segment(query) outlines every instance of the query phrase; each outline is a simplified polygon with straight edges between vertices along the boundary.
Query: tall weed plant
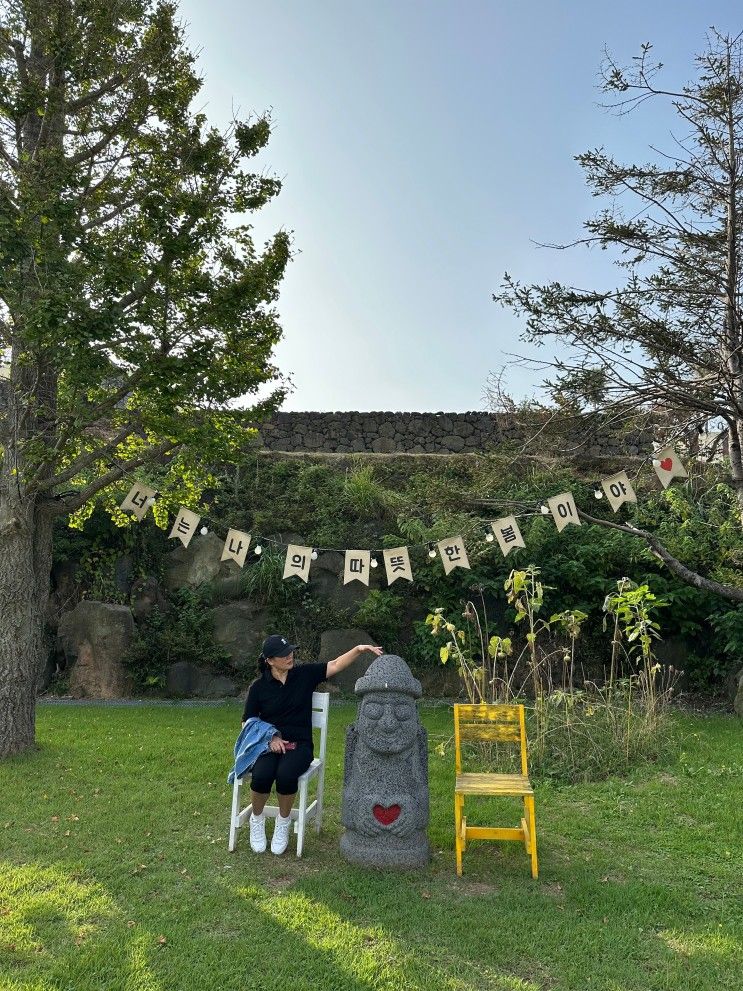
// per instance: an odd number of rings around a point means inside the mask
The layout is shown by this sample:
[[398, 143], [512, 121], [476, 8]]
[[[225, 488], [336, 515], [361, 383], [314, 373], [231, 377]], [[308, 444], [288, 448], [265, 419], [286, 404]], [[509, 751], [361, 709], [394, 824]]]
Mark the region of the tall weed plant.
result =
[[[602, 681], [580, 677], [579, 639], [588, 613], [567, 609], [546, 618], [541, 615], [549, 587], [542, 584], [538, 567], [512, 571], [504, 585], [508, 601], [515, 611], [515, 622], [524, 628], [521, 650], [516, 649], [513, 638], [490, 633], [484, 608], [467, 601], [462, 616], [466, 623], [458, 624], [439, 606], [425, 620], [433, 636], [448, 638], [440, 648], [441, 663], [456, 663], [466, 698], [473, 704], [509, 703], [525, 699], [528, 710], [530, 763], [535, 773], [570, 781], [594, 780], [625, 771], [639, 762], [657, 759], [669, 746], [668, 708], [680, 673], [658, 662], [654, 648], [661, 635], [656, 613], [665, 605], [647, 587], [623, 578], [617, 584], [617, 591], [604, 599], [604, 631], [611, 634], [610, 665]], [[482, 759], [492, 764], [491, 746]]]

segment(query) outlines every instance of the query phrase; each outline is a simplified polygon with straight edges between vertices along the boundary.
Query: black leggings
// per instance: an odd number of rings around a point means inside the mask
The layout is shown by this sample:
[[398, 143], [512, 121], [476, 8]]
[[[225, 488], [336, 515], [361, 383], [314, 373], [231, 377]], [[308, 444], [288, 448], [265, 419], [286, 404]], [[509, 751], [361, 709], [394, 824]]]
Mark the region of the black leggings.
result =
[[275, 780], [277, 795], [294, 795], [298, 789], [298, 777], [308, 769], [313, 758], [313, 748], [311, 743], [300, 742], [294, 750], [287, 751], [285, 754], [269, 752], [260, 756], [254, 764], [251, 774], [251, 789], [258, 794], [269, 794]]

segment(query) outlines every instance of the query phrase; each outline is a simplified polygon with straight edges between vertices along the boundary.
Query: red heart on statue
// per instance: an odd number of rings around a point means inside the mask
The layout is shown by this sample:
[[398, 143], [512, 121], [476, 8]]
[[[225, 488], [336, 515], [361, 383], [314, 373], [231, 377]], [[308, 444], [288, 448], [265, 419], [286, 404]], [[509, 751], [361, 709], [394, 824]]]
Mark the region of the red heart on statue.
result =
[[375, 803], [373, 810], [374, 817], [383, 825], [389, 825], [397, 819], [401, 811], [401, 807], [397, 804], [385, 807]]
[[673, 464], [673, 460], [671, 457], [667, 457], [660, 462], [660, 466], [663, 470], [668, 471], [672, 470]]

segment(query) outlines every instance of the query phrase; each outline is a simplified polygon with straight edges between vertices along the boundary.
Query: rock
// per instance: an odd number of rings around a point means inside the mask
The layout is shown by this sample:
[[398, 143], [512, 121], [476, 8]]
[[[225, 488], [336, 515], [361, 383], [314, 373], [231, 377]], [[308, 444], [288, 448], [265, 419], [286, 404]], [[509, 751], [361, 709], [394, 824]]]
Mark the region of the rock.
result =
[[347, 729], [342, 808], [342, 820], [345, 830], [341, 840], [341, 854], [352, 863], [374, 868], [407, 869], [426, 866], [430, 858], [427, 830], [429, 817], [427, 730], [419, 723], [416, 701], [421, 697], [421, 687], [402, 658], [392, 655], [384, 655], [374, 659], [365, 676], [357, 681], [356, 692], [361, 698], [355, 724]]
[[677, 672], [683, 673], [689, 664], [691, 648], [688, 642], [679, 637], [670, 637], [663, 640], [659, 640], [655, 645], [655, 650], [658, 660], [663, 664], [673, 666]]
[[71, 611], [63, 615], [59, 624], [58, 637], [69, 666], [74, 661], [71, 673], [69, 691], [75, 697], [109, 699], [125, 697], [132, 692], [132, 682], [123, 665], [124, 658], [130, 647], [135, 630], [134, 620], [129, 607], [90, 600], [83, 600]]
[[54, 566], [51, 578], [52, 589], [47, 603], [46, 614], [46, 622], [51, 632], [56, 633], [61, 616], [76, 605], [79, 600], [79, 591], [76, 580], [79, 568], [77, 562], [66, 561]]
[[154, 608], [164, 612], [167, 607], [167, 601], [161, 590], [157, 579], [153, 576], [137, 579], [132, 586], [131, 595], [131, 608], [135, 621], [139, 623], [150, 615]]
[[132, 585], [134, 569], [134, 565], [132, 557], [128, 553], [117, 557], [114, 567], [114, 580], [118, 590], [127, 594], [131, 591]]
[[343, 586], [344, 554], [330, 551], [319, 554], [317, 561], [312, 562], [308, 587], [314, 597], [328, 601], [339, 610], [350, 610], [358, 606], [366, 597], [369, 589], [360, 582], [353, 582]]
[[376, 453], [393, 453], [396, 448], [395, 442], [390, 437], [382, 436], [378, 436], [372, 443], [372, 451]]
[[444, 436], [441, 442], [441, 446], [453, 452], [459, 452], [465, 447], [465, 441], [461, 436], [455, 435]]
[[176, 662], [169, 667], [166, 673], [166, 691], [168, 695], [176, 697], [224, 698], [234, 696], [238, 689], [237, 683], [231, 679], [223, 676], [215, 675], [188, 662]]
[[734, 700], [734, 710], [739, 717], [743, 718], [743, 667], [738, 673], [736, 681], [737, 681], [737, 688]]
[[249, 600], [239, 600], [216, 607], [212, 611], [214, 622], [215, 638], [229, 654], [236, 669], [245, 670], [252, 674], [255, 669], [263, 640], [270, 633], [268, 613]]
[[[374, 643], [370, 635], [359, 629], [349, 628], [328, 630], [322, 633], [318, 659], [319, 663], [328, 663], [357, 645]], [[366, 674], [368, 668], [375, 658], [372, 653], [367, 652], [362, 655], [348, 668], [341, 672], [332, 679], [334, 685], [341, 691], [347, 694], [352, 694], [357, 680]]]
[[173, 590], [186, 586], [195, 586], [217, 578], [227, 578], [234, 574], [238, 567], [234, 561], [221, 562], [220, 558], [224, 547], [224, 541], [211, 532], [203, 536], [197, 533], [186, 549], [180, 544], [164, 557], [166, 571], [165, 582], [167, 589]]

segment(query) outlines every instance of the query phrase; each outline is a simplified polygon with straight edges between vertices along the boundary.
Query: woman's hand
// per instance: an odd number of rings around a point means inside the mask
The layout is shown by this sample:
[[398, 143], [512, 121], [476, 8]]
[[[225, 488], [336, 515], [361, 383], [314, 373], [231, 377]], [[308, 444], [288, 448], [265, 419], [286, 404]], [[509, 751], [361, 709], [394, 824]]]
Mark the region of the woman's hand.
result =
[[274, 753], [278, 753], [282, 754], [286, 753], [286, 751], [283, 739], [277, 734], [271, 739], [270, 744], [270, 750]]
[[383, 648], [375, 645], [362, 644], [364, 645], [358, 645], [356, 649], [359, 653], [368, 652], [375, 654], [375, 656], [381, 656], [384, 652]]

